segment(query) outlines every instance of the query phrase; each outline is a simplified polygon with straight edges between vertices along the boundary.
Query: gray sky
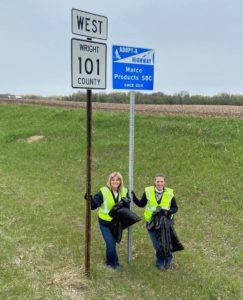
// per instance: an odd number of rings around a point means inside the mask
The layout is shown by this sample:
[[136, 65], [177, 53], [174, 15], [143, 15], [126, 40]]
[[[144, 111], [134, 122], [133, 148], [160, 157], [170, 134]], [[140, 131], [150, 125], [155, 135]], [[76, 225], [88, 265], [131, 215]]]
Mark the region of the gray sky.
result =
[[113, 44], [153, 49], [155, 50], [154, 92], [162, 92], [168, 94], [173, 94], [185, 90], [192, 94], [212, 95], [223, 92], [234, 94], [243, 94], [243, 0], [126, 0], [120, 1], [100, 0], [0, 0], [0, 35], [1, 39], [0, 54], [0, 93], [23, 94], [35, 94], [44, 96], [59, 95], [69, 95], [79, 90], [71, 88], [71, 37], [82, 38], [71, 34], [71, 9], [74, 8], [108, 17], [108, 41], [101, 41], [107, 43], [107, 92], [117, 91], [112, 89], [112, 67], [111, 48]]

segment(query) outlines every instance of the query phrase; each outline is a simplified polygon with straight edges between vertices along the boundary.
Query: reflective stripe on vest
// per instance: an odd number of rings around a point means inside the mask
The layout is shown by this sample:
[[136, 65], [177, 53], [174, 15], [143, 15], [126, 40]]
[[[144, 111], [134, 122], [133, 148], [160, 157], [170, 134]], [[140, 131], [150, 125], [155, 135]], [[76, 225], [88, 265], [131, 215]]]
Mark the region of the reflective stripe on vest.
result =
[[[107, 187], [105, 186], [100, 189], [101, 192], [103, 197], [103, 201], [102, 205], [98, 208], [98, 214], [99, 218], [107, 221], [111, 221], [112, 219], [113, 218], [108, 215], [109, 211], [111, 210], [115, 203], [111, 190]], [[122, 200], [120, 199], [127, 196], [127, 190], [126, 188], [122, 188], [118, 195], [118, 202]]]
[[145, 206], [144, 216], [146, 221], [148, 222], [151, 218], [153, 213], [156, 209], [157, 206], [159, 206], [163, 209], [169, 210], [171, 205], [171, 201], [174, 196], [174, 194], [173, 189], [172, 189], [165, 187], [165, 188], [160, 204], [157, 203], [155, 193], [155, 188], [154, 186], [150, 186], [145, 188], [146, 197], [148, 201], [146, 207]]

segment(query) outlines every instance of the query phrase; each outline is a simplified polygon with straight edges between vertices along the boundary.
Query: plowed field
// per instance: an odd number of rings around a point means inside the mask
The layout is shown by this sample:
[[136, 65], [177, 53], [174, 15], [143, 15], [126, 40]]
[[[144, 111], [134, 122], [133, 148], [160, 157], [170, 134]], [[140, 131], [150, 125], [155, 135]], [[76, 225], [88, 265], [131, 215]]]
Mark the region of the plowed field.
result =
[[[217, 105], [161, 105], [135, 104], [135, 110], [137, 113], [163, 115], [179, 115], [192, 116], [215, 117], [238, 118], [243, 119], [243, 106]], [[0, 103], [17, 104], [21, 104], [25, 105], [29, 104], [34, 105], [55, 106], [75, 108], [86, 108], [86, 102], [57, 101], [49, 100], [36, 100], [14, 99], [0, 99]], [[129, 111], [129, 105], [125, 104], [107, 103], [101, 103], [93, 102], [92, 106], [94, 110], [127, 112]]]

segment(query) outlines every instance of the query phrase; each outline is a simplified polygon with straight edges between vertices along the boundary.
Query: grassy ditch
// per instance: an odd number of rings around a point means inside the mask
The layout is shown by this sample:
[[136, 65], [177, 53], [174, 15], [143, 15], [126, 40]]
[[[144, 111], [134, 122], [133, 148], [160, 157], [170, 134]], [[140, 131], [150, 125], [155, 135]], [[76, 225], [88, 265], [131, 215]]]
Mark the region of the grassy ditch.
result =
[[[241, 120], [225, 119], [153, 116], [135, 115], [135, 151], [134, 188], [138, 196], [142, 194], [144, 187], [151, 184], [156, 173], [163, 172], [166, 176], [167, 185], [174, 188], [179, 210], [176, 216], [176, 230], [185, 247], [184, 251], [175, 253], [174, 268], [167, 272], [157, 271], [153, 264], [154, 256], [152, 246], [142, 221], [133, 227], [133, 260], [131, 264], [127, 263], [126, 231], [118, 248], [120, 259], [124, 267], [120, 274], [104, 268], [104, 244], [99, 232], [96, 213], [92, 213], [91, 279], [84, 277], [84, 250], [85, 204], [83, 197], [86, 181], [86, 115], [84, 110], [25, 106], [10, 106], [0, 105], [0, 292], [0, 299], [162, 299], [236, 299], [241, 299], [240, 280], [242, 276], [242, 245], [240, 241], [242, 226], [242, 181], [243, 125]], [[93, 112], [92, 190], [94, 194], [106, 182], [108, 174], [116, 169], [124, 175], [125, 183], [128, 184], [128, 151], [129, 115], [124, 113]], [[134, 207], [135, 211], [142, 217], [144, 210]]]

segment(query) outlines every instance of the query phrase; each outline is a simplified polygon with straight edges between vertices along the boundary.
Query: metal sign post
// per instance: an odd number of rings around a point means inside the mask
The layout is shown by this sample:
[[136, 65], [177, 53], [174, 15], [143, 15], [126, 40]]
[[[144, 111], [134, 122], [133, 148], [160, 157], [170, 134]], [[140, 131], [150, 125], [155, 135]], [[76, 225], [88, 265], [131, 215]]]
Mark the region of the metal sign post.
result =
[[108, 20], [106, 17], [82, 11], [76, 9], [72, 9], [72, 33], [79, 35], [86, 36], [88, 40], [71, 39], [71, 80], [73, 88], [82, 88], [87, 89], [87, 151], [86, 170], [87, 174], [86, 181], [86, 192], [87, 196], [86, 209], [85, 236], [85, 272], [88, 277], [90, 274], [90, 259], [91, 237], [91, 170], [92, 154], [91, 150], [92, 142], [92, 89], [106, 89], [106, 63], [107, 49], [106, 44], [94, 42], [92, 42], [92, 38], [103, 39], [107, 39], [108, 27]]
[[91, 203], [90, 199], [91, 195], [91, 161], [92, 155], [91, 157], [92, 151], [91, 153], [92, 147], [92, 90], [87, 90], [87, 139], [86, 170], [87, 174], [86, 187], [87, 198], [86, 207], [86, 213], [85, 234], [85, 272], [89, 277], [90, 271], [90, 260], [91, 228]]
[[[133, 190], [133, 184], [134, 156], [134, 117], [135, 97], [135, 92], [130, 92], [130, 117], [129, 136], [129, 195], [131, 199], [130, 208], [132, 211], [133, 201], [132, 195], [131, 191]], [[131, 225], [128, 229], [128, 241], [127, 239], [128, 247], [128, 261], [129, 263], [132, 259], [132, 228]]]
[[[135, 95], [135, 90], [153, 90], [154, 82], [154, 59], [155, 53], [153, 49], [142, 48], [126, 46], [116, 45], [112, 45], [112, 83], [113, 89], [120, 89], [133, 90], [133, 92], [130, 92], [130, 122], [129, 145], [129, 191], [131, 199], [132, 200], [133, 180], [134, 154], [134, 117]], [[128, 262], [132, 261], [132, 229], [130, 226], [128, 229]], [[132, 209], [132, 205], [133, 201], [131, 201], [130, 209]]]

